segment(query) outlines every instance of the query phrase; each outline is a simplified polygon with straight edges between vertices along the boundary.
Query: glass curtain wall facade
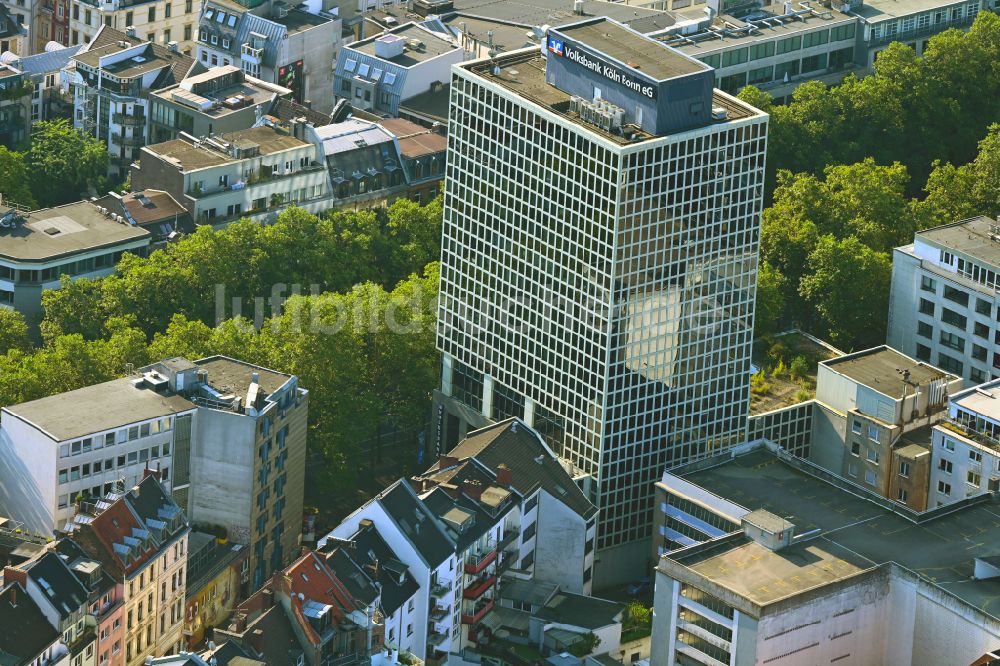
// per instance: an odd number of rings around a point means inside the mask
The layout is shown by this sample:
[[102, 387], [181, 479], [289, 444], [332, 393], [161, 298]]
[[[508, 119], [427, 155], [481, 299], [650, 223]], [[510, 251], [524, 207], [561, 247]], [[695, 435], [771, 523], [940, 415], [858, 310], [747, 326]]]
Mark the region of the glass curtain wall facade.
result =
[[548, 111], [464, 69], [453, 75], [437, 342], [452, 377], [483, 376], [483, 397], [470, 407], [497, 421], [515, 412], [540, 430], [550, 447], [596, 481], [592, 497], [601, 510], [597, 547], [609, 548], [650, 536], [654, 484], [666, 467], [704, 457], [745, 439], [767, 117], [762, 114], [622, 146], [581, 124]]

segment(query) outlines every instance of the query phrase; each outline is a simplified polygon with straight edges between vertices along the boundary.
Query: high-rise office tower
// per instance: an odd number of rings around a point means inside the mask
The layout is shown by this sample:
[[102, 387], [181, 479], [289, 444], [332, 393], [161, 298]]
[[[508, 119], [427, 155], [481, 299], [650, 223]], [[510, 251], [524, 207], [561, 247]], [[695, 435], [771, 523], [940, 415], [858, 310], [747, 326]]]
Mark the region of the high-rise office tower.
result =
[[716, 90], [713, 69], [611, 20], [592, 18], [548, 31], [542, 50], [527, 49], [453, 67], [438, 336], [443, 358], [442, 388], [435, 396], [438, 444], [445, 452], [470, 428], [517, 415], [537, 429], [556, 453], [574, 464], [590, 481], [583, 484], [599, 508], [597, 584], [637, 575], [632, 565], [646, 562], [654, 482], [667, 467], [714, 453], [745, 438], [767, 115]]

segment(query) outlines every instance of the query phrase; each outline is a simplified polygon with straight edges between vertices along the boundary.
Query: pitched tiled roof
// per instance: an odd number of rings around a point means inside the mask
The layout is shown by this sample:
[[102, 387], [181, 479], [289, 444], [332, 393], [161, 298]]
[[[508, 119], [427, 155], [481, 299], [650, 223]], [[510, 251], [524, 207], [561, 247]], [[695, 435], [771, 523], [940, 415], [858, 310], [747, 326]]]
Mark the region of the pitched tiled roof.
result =
[[27, 664], [32, 662], [59, 638], [59, 633], [49, 622], [35, 603], [19, 583], [12, 583], [4, 588], [0, 595], [0, 664]]
[[[537, 489], [541, 488], [587, 520], [598, 511], [572, 479], [558, 460], [531, 429], [518, 419], [509, 419], [471, 433], [451, 451], [447, 455], [460, 461], [469, 458], [474, 458], [486, 468], [495, 471], [502, 463], [511, 470], [513, 486], [525, 497], [531, 496]], [[429, 469], [428, 474], [439, 471], [439, 462]]]
[[[192, 58], [183, 54], [171, 51], [167, 47], [154, 43], [149, 43], [149, 47], [156, 58], [170, 62], [170, 66], [149, 88], [155, 90], [178, 83], [185, 78], [206, 71], [205, 67]], [[135, 46], [146, 41], [137, 37], [130, 37], [124, 33], [104, 25], [102, 25], [91, 41], [75, 55], [79, 56], [90, 51], [95, 50], [123, 41]]]
[[51, 551], [36, 560], [25, 565], [29, 578], [39, 586], [62, 620], [66, 620], [73, 613], [78, 611], [87, 604], [89, 596], [88, 590], [69, 569], [59, 555]]
[[447, 151], [447, 137], [433, 131], [408, 120], [396, 118], [398, 119], [385, 119], [380, 122], [383, 128], [396, 136], [400, 151], [404, 158], [413, 159], [427, 155], [442, 153]]
[[419, 587], [412, 575], [379, 533], [373, 523], [369, 522], [361, 525], [356, 533], [346, 540], [329, 539], [323, 551], [329, 553], [327, 561], [340, 579], [345, 582], [357, 598], [366, 601], [380, 594], [382, 610], [390, 616], [417, 592]]
[[407, 482], [400, 479], [379, 495], [376, 500], [401, 530], [430, 568], [435, 568], [455, 553], [455, 544], [445, 533], [434, 516], [419, 498]]
[[287, 122], [300, 117], [304, 117], [307, 122], [317, 127], [329, 124], [331, 119], [330, 116], [313, 110], [292, 100], [284, 98], [276, 98], [269, 113], [283, 122]]

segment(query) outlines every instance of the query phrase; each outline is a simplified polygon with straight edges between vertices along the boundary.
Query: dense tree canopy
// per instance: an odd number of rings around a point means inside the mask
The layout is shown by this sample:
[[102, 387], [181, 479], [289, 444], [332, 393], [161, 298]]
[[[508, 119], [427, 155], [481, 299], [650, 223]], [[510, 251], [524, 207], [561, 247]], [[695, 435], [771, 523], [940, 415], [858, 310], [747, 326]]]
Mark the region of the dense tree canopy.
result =
[[904, 44], [895, 42], [878, 54], [873, 74], [859, 80], [851, 74], [841, 85], [829, 87], [815, 80], [798, 86], [789, 105], [771, 107], [766, 94], [752, 87], [743, 89], [740, 97], [767, 109], [772, 115], [769, 134], [768, 193], [776, 186], [778, 169], [820, 175], [828, 165], [849, 164], [872, 158], [879, 164], [902, 163], [912, 177], [908, 194], [917, 196], [936, 159], [960, 165], [974, 158], [977, 142], [984, 137], [988, 124], [1000, 118], [1000, 17], [991, 12], [980, 12], [968, 33], [953, 28], [932, 38], [922, 57]]
[[93, 188], [98, 189], [107, 186], [106, 174], [109, 160], [106, 144], [82, 130], [76, 129], [65, 119], [36, 122], [32, 128], [29, 148], [26, 155], [26, 163], [31, 175], [29, 182], [35, 199], [41, 207], [49, 207], [80, 200], [81, 196]]

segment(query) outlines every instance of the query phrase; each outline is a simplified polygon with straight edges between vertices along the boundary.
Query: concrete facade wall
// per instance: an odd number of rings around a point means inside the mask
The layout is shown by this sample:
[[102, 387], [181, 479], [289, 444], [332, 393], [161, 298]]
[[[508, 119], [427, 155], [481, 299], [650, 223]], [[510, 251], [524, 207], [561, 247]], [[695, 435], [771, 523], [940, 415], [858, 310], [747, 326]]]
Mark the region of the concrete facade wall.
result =
[[3, 412], [0, 423], [0, 478], [0, 515], [23, 522], [26, 531], [51, 536], [56, 514], [56, 468], [57, 444], [34, 427], [9, 413]]
[[248, 538], [252, 528], [251, 519], [254, 492], [247, 492], [258, 487], [253, 476], [256, 435], [256, 422], [254, 418], [235, 413], [202, 408], [195, 419], [195, 430], [191, 446], [191, 483], [189, 491], [188, 516], [192, 523], [220, 526], [228, 530], [230, 539], [237, 543], [249, 543]]
[[580, 594], [584, 593], [585, 550], [587, 543], [586, 536], [587, 530], [585, 521], [575, 512], [569, 509], [565, 504], [544, 492], [540, 492], [535, 547], [534, 577], [537, 581], [556, 584], [565, 591]]

